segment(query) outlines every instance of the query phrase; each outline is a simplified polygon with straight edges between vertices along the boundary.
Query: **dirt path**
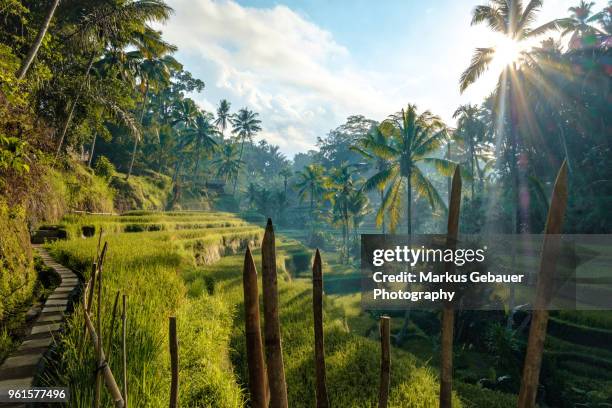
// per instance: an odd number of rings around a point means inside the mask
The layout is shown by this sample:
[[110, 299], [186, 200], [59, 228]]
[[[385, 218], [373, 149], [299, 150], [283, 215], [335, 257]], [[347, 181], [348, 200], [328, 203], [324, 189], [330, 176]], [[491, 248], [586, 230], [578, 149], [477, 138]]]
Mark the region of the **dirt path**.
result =
[[[52, 344], [56, 335], [60, 330], [72, 295], [79, 284], [78, 277], [69, 269], [54, 261], [46, 250], [40, 246], [34, 245], [36, 250], [46, 265], [54, 269], [61, 276], [61, 283], [47, 299], [40, 313], [31, 328], [30, 332], [25, 338], [20, 347], [9, 356], [0, 367], [0, 389], [21, 388], [27, 388], [31, 387], [36, 376], [42, 367], [44, 355]], [[15, 408], [24, 405], [14, 405]]]

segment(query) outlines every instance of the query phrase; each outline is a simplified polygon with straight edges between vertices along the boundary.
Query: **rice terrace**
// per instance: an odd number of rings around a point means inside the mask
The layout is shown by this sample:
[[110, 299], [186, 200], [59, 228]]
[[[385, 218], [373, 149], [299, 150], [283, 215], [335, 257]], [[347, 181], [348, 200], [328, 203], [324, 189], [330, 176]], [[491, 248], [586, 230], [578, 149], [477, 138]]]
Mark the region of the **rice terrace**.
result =
[[331, 1], [321, 0], [0, 0], [0, 406], [21, 407], [406, 408], [612, 408], [612, 2], [607, 0]]

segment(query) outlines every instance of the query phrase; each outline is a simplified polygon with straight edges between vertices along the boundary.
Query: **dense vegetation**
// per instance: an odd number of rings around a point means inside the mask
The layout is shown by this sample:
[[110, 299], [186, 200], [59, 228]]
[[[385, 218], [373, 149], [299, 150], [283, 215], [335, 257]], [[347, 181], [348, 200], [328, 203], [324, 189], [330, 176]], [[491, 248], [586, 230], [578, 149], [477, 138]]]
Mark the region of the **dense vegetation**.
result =
[[[104, 308], [108, 310], [116, 289], [130, 295], [131, 398], [149, 406], [166, 405], [168, 376], [164, 331], [165, 317], [173, 312], [179, 316], [183, 361], [182, 401], [195, 404], [238, 406], [244, 403], [245, 363], [241, 331], [239, 277], [240, 256], [233, 254], [248, 241], [257, 246], [261, 231], [255, 226], [271, 215], [283, 234], [285, 281], [280, 285], [291, 401], [312, 402], [311, 385], [309, 317], [302, 313], [309, 301], [309, 284], [301, 279], [311, 259], [307, 247], [323, 247], [331, 272], [327, 278], [326, 331], [329, 337], [330, 388], [336, 390], [334, 406], [362, 406], [374, 401], [371, 377], [354, 378], [354, 372], [374, 374], [376, 362], [373, 337], [375, 317], [358, 309], [354, 295], [338, 290], [354, 280], [359, 258], [359, 232], [444, 233], [450, 176], [459, 164], [465, 181], [461, 232], [542, 233], [552, 184], [562, 160], [568, 161], [570, 184], [565, 233], [608, 233], [612, 231], [611, 105], [610, 101], [612, 6], [599, 10], [584, 0], [557, 19], [535, 27], [541, 1], [493, 0], [474, 9], [472, 24], [483, 24], [508, 39], [513, 49], [490, 96], [479, 104], [458, 106], [453, 127], [434, 113], [409, 103], [382, 121], [355, 114], [317, 141], [316, 149], [286, 158], [277, 147], [257, 138], [266, 121], [249, 107], [236, 107], [224, 98], [213, 113], [201, 109], [189, 95], [205, 91], [205, 81], [194, 77], [173, 56], [177, 49], [154, 27], [170, 18], [173, 10], [162, 0], [0, 0], [0, 315], [0, 351], [11, 349], [13, 317], [37, 296], [38, 285], [27, 232], [43, 224], [60, 222], [70, 240], [52, 245], [53, 255], [77, 270], [86, 271], [96, 244], [81, 237], [87, 227], [104, 228], [112, 249]], [[612, 404], [612, 357], [607, 340], [612, 329], [610, 313], [564, 311], [552, 316], [546, 347], [540, 403], [555, 406]], [[457, 394], [466, 406], [513, 406], [525, 345], [524, 314], [467, 312], [457, 316]], [[436, 379], [429, 367], [438, 364], [439, 330], [437, 313], [424, 312], [393, 319], [395, 373], [392, 398], [412, 406], [430, 406], [436, 394]], [[82, 311], [77, 307], [45, 382], [73, 384], [72, 398], [76, 407], [90, 404], [90, 371], [93, 363], [84, 364], [79, 344]], [[478, 80], [500, 49], [479, 48], [457, 84], [461, 92]], [[142, 213], [83, 217], [69, 212], [113, 213], [134, 210], [182, 210], [221, 210], [229, 213]]]

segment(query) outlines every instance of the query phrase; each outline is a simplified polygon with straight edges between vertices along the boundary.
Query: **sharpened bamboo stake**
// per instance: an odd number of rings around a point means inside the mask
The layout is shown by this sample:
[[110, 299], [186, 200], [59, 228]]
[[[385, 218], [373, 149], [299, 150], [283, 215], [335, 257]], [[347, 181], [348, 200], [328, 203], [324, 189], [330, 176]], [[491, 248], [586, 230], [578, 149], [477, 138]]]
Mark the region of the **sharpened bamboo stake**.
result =
[[287, 392], [284, 368], [282, 351], [278, 303], [277, 273], [276, 266], [275, 241], [274, 231], [271, 219], [268, 219], [262, 243], [262, 275], [263, 297], [265, 350], [267, 367], [267, 375], [270, 392], [270, 408], [288, 408]]
[[125, 408], [128, 408], [128, 391], [127, 368], [127, 358], [126, 337], [126, 333], [127, 325], [126, 327], [127, 314], [126, 316], [127, 311], [126, 307], [127, 303], [126, 295], [124, 293], [122, 296], [122, 365], [123, 387], [123, 396], [125, 404]]
[[250, 403], [253, 408], [262, 408], [267, 407], [266, 375], [261, 334], [257, 272], [250, 248], [247, 246], [244, 262], [243, 273], [243, 285], [245, 316], [245, 323], [246, 345], [248, 367], [249, 381]]
[[324, 348], [323, 315], [323, 288], [322, 263], [319, 249], [316, 250], [312, 271], [313, 273], [312, 283], [313, 281], [313, 303], [314, 325], [315, 353], [316, 396], [316, 408], [325, 408], [329, 407], [329, 403], [326, 385], [326, 374]]
[[178, 408], [179, 392], [178, 394], [179, 386], [179, 366], [178, 345], [177, 332], [176, 317], [172, 315], [169, 319], [169, 346], [171, 362], [171, 378], [170, 401], [169, 408]]
[[[445, 303], [442, 311], [441, 334], [441, 364], [440, 387], [440, 408], [450, 408], [452, 405], [453, 349], [454, 313], [453, 304]], [[447, 248], [454, 249], [456, 245], [459, 227], [462, 182], [460, 172], [460, 168], [457, 164], [452, 181], [451, 194], [449, 200], [447, 232]], [[447, 271], [452, 275], [455, 271], [455, 263], [449, 262], [446, 267]]]
[[560, 167], [555, 183], [548, 212], [539, 273], [536, 288], [536, 296], [532, 317], [518, 401], [518, 408], [534, 408], [536, 400], [543, 352], [546, 335], [549, 314], [547, 308], [551, 298], [557, 259], [560, 251], [560, 235], [567, 203], [568, 189], [567, 164], [565, 160]]
[[381, 352], [381, 369], [380, 376], [379, 399], [378, 408], [387, 408], [388, 402], [390, 383], [390, 317], [386, 316], [380, 316], [380, 330]]

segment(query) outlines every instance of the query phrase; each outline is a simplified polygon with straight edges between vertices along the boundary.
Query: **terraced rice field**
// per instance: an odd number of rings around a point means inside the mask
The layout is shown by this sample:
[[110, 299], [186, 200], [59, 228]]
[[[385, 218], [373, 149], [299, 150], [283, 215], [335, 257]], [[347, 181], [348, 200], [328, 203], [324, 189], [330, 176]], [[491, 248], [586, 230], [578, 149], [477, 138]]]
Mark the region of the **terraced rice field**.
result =
[[[87, 277], [97, 244], [96, 234], [102, 227], [109, 249], [104, 267], [102, 310], [102, 336], [110, 354], [109, 363], [113, 372], [120, 373], [119, 325], [111, 332], [111, 312], [116, 292], [128, 295], [128, 329], [127, 340], [129, 399], [131, 407], [160, 407], [168, 405], [170, 375], [167, 336], [168, 316], [177, 315], [180, 359], [180, 393], [181, 407], [240, 407], [248, 404], [241, 276], [244, 250], [247, 244], [254, 248], [255, 262], [260, 265], [259, 245], [264, 232], [260, 226], [250, 224], [229, 213], [158, 213], [140, 212], [119, 216], [69, 216], [64, 223], [69, 239], [46, 245], [58, 261]], [[277, 236], [277, 259], [279, 275], [280, 312], [290, 407], [314, 407], [314, 379], [311, 284], [308, 274], [312, 252], [297, 241]], [[377, 341], [352, 332], [343, 303], [330, 298], [325, 301], [325, 324], [328, 384], [332, 406], [367, 407], [374, 405], [377, 398], [379, 349]], [[90, 344], [83, 345], [83, 310], [78, 304], [68, 323], [66, 333], [59, 339], [56, 357], [39, 382], [48, 385], [68, 385], [71, 389], [71, 407], [90, 407], [93, 396], [94, 353]], [[391, 406], [428, 407], [437, 405], [438, 385], [435, 370], [406, 351], [393, 350]], [[460, 384], [460, 395], [455, 396], [455, 406], [505, 407], [515, 405], [514, 396]], [[107, 398], [104, 406], [111, 406]], [[325, 264], [324, 273], [330, 268]]]

